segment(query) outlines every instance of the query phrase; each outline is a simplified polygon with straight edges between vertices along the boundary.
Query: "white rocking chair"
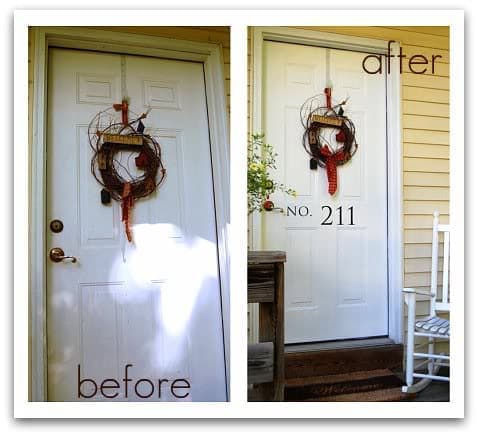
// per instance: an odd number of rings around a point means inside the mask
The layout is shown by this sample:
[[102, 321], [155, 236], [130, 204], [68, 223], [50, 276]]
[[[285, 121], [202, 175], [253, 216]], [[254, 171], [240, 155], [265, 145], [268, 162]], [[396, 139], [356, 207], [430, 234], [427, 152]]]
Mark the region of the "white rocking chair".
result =
[[[449, 381], [449, 377], [436, 375], [441, 367], [449, 367], [450, 355], [435, 354], [435, 340], [450, 340], [450, 327], [449, 320], [438, 316], [437, 312], [449, 312], [449, 300], [448, 295], [449, 273], [450, 237], [450, 225], [439, 224], [439, 213], [435, 211], [433, 221], [432, 248], [431, 287], [430, 292], [425, 292], [408, 287], [403, 290], [408, 310], [407, 350], [406, 363], [406, 386], [402, 386], [402, 391], [408, 393], [416, 393], [421, 391], [434, 380], [443, 381]], [[438, 299], [437, 289], [439, 246], [439, 233], [443, 233], [444, 248], [443, 253], [443, 279], [441, 299]], [[416, 294], [427, 296], [430, 300], [430, 312], [428, 316], [421, 318], [416, 318]], [[428, 337], [428, 353], [415, 351], [415, 337]], [[418, 373], [417, 370], [425, 365], [429, 368], [426, 373]], [[415, 359], [426, 359], [415, 366], [414, 363]], [[414, 383], [414, 379], [419, 379]]]

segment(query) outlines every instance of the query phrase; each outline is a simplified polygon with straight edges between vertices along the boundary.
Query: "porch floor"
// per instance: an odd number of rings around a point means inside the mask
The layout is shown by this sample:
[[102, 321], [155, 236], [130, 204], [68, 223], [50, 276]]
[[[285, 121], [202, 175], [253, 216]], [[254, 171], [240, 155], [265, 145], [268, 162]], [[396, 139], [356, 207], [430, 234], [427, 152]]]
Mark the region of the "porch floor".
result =
[[[448, 382], [434, 381], [429, 385], [415, 397], [405, 400], [409, 402], [449, 402], [450, 400], [449, 386], [450, 386]], [[447, 369], [443, 368], [437, 373], [443, 376], [448, 376], [449, 372]]]

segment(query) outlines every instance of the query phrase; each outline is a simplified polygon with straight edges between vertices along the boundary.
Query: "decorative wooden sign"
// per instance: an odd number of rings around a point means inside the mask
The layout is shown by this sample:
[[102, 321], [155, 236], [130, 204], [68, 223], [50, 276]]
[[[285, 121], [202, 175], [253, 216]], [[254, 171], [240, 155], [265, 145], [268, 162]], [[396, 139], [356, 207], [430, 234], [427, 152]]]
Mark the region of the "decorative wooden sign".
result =
[[342, 125], [343, 121], [342, 119], [338, 118], [320, 115], [313, 115], [312, 118], [312, 122], [317, 122], [321, 124], [332, 126], [339, 127]]
[[113, 134], [103, 133], [103, 143], [111, 143], [127, 145], [143, 145], [143, 135], [129, 135]]

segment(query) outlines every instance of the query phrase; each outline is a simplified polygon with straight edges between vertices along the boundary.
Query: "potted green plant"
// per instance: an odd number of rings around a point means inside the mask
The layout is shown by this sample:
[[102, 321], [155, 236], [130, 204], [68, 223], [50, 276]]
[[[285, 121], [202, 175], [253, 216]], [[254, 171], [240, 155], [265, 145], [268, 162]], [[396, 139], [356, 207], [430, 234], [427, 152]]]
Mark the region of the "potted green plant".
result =
[[276, 168], [276, 161], [277, 153], [274, 152], [273, 146], [264, 141], [264, 134], [252, 134], [249, 139], [248, 144], [248, 164], [247, 181], [248, 203], [248, 213], [250, 214], [257, 210], [259, 212], [272, 210], [275, 206], [269, 198], [271, 194], [278, 190], [290, 195], [297, 196], [296, 191], [287, 187], [283, 184], [273, 180], [270, 172]]

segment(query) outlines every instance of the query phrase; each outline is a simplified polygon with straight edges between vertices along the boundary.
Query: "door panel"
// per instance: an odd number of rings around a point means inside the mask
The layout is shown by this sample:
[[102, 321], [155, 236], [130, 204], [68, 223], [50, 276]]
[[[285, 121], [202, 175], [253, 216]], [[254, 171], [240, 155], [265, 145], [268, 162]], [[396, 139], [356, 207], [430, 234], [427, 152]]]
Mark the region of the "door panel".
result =
[[[264, 42], [265, 133], [267, 142], [273, 145], [278, 155], [275, 177], [298, 192], [296, 199], [276, 192], [273, 202], [284, 209], [284, 214], [270, 212], [264, 215], [264, 248], [287, 250], [285, 289], [285, 328], [286, 342], [307, 342], [386, 335], [388, 331], [387, 246], [387, 163], [386, 140], [386, 83], [384, 77], [366, 74], [362, 69], [363, 53], [273, 42]], [[346, 113], [355, 124], [358, 150], [349, 163], [338, 167], [338, 190], [334, 196], [329, 196], [326, 170], [309, 170], [309, 156], [302, 147], [303, 128], [300, 121], [300, 107], [309, 97], [323, 92], [330, 78], [333, 85], [333, 102], [339, 102], [347, 98]], [[333, 128], [325, 132], [331, 147], [337, 146]]]
[[[48, 223], [54, 218], [63, 220], [65, 230], [56, 234], [47, 229], [47, 248], [62, 247], [67, 255], [78, 256], [78, 263], [48, 263], [47, 273], [48, 343], [48, 400], [53, 401], [78, 401], [78, 364], [81, 364], [81, 378], [93, 379], [99, 384], [105, 379], [123, 380], [125, 364], [132, 364], [128, 374], [133, 381], [127, 396], [122, 387], [114, 401], [178, 401], [169, 388], [173, 379], [186, 379], [191, 387], [183, 401], [226, 401], [224, 354], [212, 179], [203, 64], [130, 56], [119, 55], [54, 49], [50, 51], [47, 178], [48, 182]], [[88, 141], [88, 124], [97, 112], [121, 100], [123, 86], [128, 92], [132, 111], [140, 113], [152, 108], [145, 122], [147, 132], [158, 138], [167, 175], [165, 181], [152, 195], [136, 202], [132, 214], [133, 243], [128, 243], [121, 220], [120, 204], [113, 200], [109, 206], [100, 202], [101, 187], [91, 173], [91, 151]], [[90, 383], [83, 383], [82, 393], [93, 401], [108, 400]], [[129, 153], [121, 153], [118, 158], [131, 172], [139, 174]], [[155, 381], [154, 393], [148, 397], [151, 387], [144, 381], [135, 393], [133, 382], [143, 378]], [[168, 380], [159, 391], [158, 379]]]

